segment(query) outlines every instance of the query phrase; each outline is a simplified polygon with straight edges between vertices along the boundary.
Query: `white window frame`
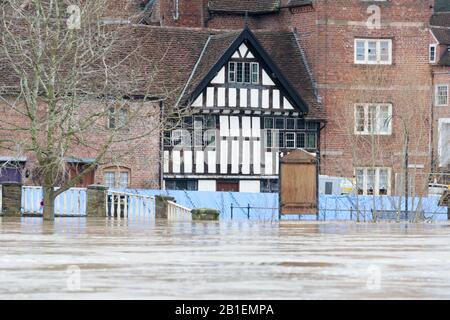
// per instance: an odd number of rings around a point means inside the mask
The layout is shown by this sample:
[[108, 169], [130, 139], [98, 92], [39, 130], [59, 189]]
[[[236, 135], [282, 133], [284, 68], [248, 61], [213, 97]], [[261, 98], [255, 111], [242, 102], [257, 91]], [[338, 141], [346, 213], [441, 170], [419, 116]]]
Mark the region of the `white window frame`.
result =
[[[230, 61], [228, 65], [228, 82], [230, 83], [247, 84], [255, 84], [255, 85], [259, 84], [260, 69], [260, 65], [259, 62], [252, 62]], [[237, 76], [238, 75], [237, 71], [238, 67], [238, 63], [242, 65], [242, 81], [239, 82]], [[245, 65], [247, 64], [249, 68], [249, 72], [250, 82], [245, 82]], [[257, 64], [257, 78], [256, 82], [253, 82], [253, 66]], [[231, 71], [230, 65], [234, 65], [234, 71]], [[234, 77], [234, 81], [230, 81], [232, 73]]]
[[[296, 149], [296, 132], [285, 132], [285, 148], [288, 149]], [[287, 136], [289, 135], [293, 135], [293, 139], [288, 140]], [[293, 143], [292, 147], [288, 147], [288, 141]]]
[[[374, 195], [379, 195], [380, 185], [380, 171], [382, 170], [386, 170], [387, 172], [387, 195], [391, 195], [392, 186], [391, 183], [391, 178], [392, 172], [391, 168], [387, 167], [355, 167], [354, 169], [354, 173], [355, 179], [357, 179], [357, 171], [363, 171], [363, 186], [362, 184], [363, 191], [363, 195], [368, 195], [368, 190], [367, 186], [368, 178], [368, 171], [371, 170], [375, 170], [374, 193]], [[356, 180], [355, 191], [355, 193], [358, 194], [358, 181]]]
[[[435, 44], [430, 44], [429, 47], [429, 63], [433, 63], [432, 64], [436, 63], [437, 59], [437, 45]], [[434, 49], [434, 56], [432, 53], [432, 49]]]
[[[449, 85], [447, 84], [437, 84], [435, 88], [435, 106], [448, 106], [449, 100]], [[446, 100], [447, 100], [445, 104], [441, 104], [439, 100], [439, 90], [441, 87], [445, 87], [447, 92], [447, 96]]]
[[[392, 65], [392, 39], [372, 39], [358, 38], [354, 38], [354, 64], [364, 64], [385, 65]], [[377, 57], [376, 61], [369, 61], [368, 42], [376, 42], [376, 57]], [[381, 61], [381, 42], [386, 42], [384, 41], [388, 42], [389, 57], [388, 61]], [[364, 41], [364, 60], [357, 60], [357, 43], [363, 41]]]
[[[108, 175], [112, 175], [113, 182], [113, 186], [109, 185], [107, 186], [114, 188], [119, 188], [124, 189], [129, 188], [129, 187], [131, 183], [131, 172], [130, 170], [126, 168], [121, 167], [119, 168], [106, 168], [103, 172], [103, 177], [105, 185], [106, 183], [106, 176]], [[121, 175], [123, 174], [127, 174], [127, 181], [126, 186], [121, 186]]]
[[[250, 80], [252, 84], [259, 84], [260, 70], [259, 63], [257, 62], [252, 62], [250, 65]], [[253, 68], [256, 64], [257, 69], [256, 70], [258, 71], [254, 72], [253, 69]], [[253, 81], [253, 76], [256, 75], [256, 81]]]
[[[358, 103], [354, 105], [354, 135], [392, 135], [392, 104], [386, 103]], [[388, 107], [389, 119], [389, 123], [387, 132], [382, 131], [381, 129], [385, 125], [382, 123], [381, 112], [381, 107]], [[376, 121], [374, 130], [372, 131], [369, 130], [369, 114], [370, 106], [376, 106], [376, 114], [375, 119]], [[364, 131], [358, 131], [358, 114], [357, 110], [361, 105], [364, 109]]]
[[[231, 83], [236, 83], [237, 77], [237, 69], [236, 71], [237, 66], [235, 62], [229, 62], [228, 69], [228, 82]], [[230, 67], [232, 64], [234, 69], [233, 72]], [[231, 75], [233, 75], [233, 80], [231, 80]]]

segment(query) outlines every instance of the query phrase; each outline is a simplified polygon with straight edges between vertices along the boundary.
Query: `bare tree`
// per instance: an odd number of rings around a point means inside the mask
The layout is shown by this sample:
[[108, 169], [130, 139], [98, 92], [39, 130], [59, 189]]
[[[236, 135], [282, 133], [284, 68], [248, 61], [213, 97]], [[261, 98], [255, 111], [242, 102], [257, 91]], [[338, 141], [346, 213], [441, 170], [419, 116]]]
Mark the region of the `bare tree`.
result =
[[[159, 100], [150, 95], [153, 80], [158, 70], [158, 61], [149, 61], [128, 31], [132, 26], [103, 23], [108, 0], [82, 0], [69, 2], [61, 0], [8, 0], [0, 3], [0, 66], [3, 70], [3, 92], [0, 85], [0, 103], [5, 111], [0, 122], [0, 147], [18, 155], [29, 154], [37, 161], [36, 173], [43, 187], [44, 200], [44, 219], [54, 220], [54, 201], [57, 196], [77, 184], [100, 164], [114, 163], [138, 150], [144, 144], [158, 148], [159, 132], [165, 128], [169, 118], [180, 115], [173, 109], [166, 107], [163, 115], [160, 111]], [[87, 154], [96, 159], [72, 177], [68, 177], [66, 158], [77, 154]], [[169, 99], [174, 93], [167, 88], [164, 99]], [[162, 59], [165, 54], [163, 49], [158, 59]], [[139, 68], [143, 63], [151, 68]]]
[[[352, 103], [336, 109], [333, 119], [347, 148], [347, 153], [339, 160], [334, 163], [336, 170], [348, 178], [352, 177], [354, 191], [356, 196], [363, 193], [355, 172], [349, 174], [345, 169], [351, 162], [353, 167], [364, 167], [373, 172], [380, 167], [389, 167], [395, 169], [397, 175], [390, 177], [391, 185], [395, 185], [395, 189], [391, 187], [391, 194], [400, 196], [395, 206], [399, 216], [402, 209], [402, 197], [407, 195], [411, 198], [404, 203], [410, 203], [412, 198], [419, 197], [419, 204], [422, 196], [426, 194], [429, 171], [427, 160], [428, 156], [426, 149], [429, 144], [429, 123], [427, 86], [413, 76], [407, 79], [400, 79], [388, 69], [382, 66], [369, 66], [365, 68], [361, 67], [361, 78], [353, 83], [349, 83], [344, 101]], [[372, 208], [376, 216], [376, 195], [388, 194], [387, 189], [380, 192], [375, 191], [375, 180], [374, 177], [367, 191], [367, 195], [372, 195]], [[424, 172], [418, 172], [417, 167], [409, 168], [413, 163], [421, 163], [425, 165]], [[383, 112], [376, 111], [381, 104], [386, 108]], [[359, 200], [357, 196], [356, 210], [360, 211]], [[411, 206], [408, 210], [414, 210]]]

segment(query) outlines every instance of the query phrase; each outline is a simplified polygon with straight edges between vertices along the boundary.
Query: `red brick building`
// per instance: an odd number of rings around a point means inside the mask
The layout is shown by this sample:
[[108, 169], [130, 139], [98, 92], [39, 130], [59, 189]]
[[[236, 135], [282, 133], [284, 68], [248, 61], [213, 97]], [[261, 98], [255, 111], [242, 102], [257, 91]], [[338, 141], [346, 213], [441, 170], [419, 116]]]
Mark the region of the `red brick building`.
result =
[[[203, 80], [222, 72], [218, 64], [247, 24], [259, 46], [248, 48], [256, 60], [248, 59], [249, 63], [259, 64], [259, 76], [271, 70], [270, 78], [293, 107], [293, 111], [270, 110], [265, 116], [262, 101], [250, 114], [243, 109], [236, 113], [241, 126], [243, 117], [260, 117], [262, 126], [266, 118], [285, 117], [285, 126], [294, 117], [317, 123], [316, 148], [309, 148], [320, 153], [320, 174], [356, 178], [358, 190], [363, 194], [386, 194], [403, 193], [406, 159], [411, 190], [421, 193], [425, 190], [431, 172], [447, 166], [444, 160], [440, 165], [439, 120], [448, 116], [444, 106], [436, 106], [437, 92], [442, 96], [440, 102], [444, 103], [444, 84], [448, 84], [448, 20], [446, 0], [400, 0], [378, 1], [344, 0], [131, 0], [113, 0], [106, 21], [113, 23], [131, 23], [137, 31], [134, 35], [145, 43], [150, 55], [156, 53], [152, 48], [163, 42], [172, 46], [166, 61], [167, 70], [161, 76], [166, 85], [184, 88], [177, 94], [186, 105], [194, 104], [200, 92], [197, 87], [203, 84], [202, 91], [214, 86], [213, 109], [217, 109], [216, 129], [220, 132], [220, 118], [229, 106], [220, 107], [221, 84], [208, 84]], [[264, 178], [265, 164], [261, 164], [262, 171], [250, 167], [252, 173], [247, 174], [245, 159], [240, 159], [235, 172], [230, 162], [230, 172], [221, 166], [219, 153], [215, 154], [217, 170], [199, 173], [190, 168], [196, 164], [196, 150], [182, 150], [173, 157], [172, 149], [162, 143], [158, 150], [161, 162], [157, 171], [152, 176], [169, 182], [170, 187], [206, 190], [220, 190], [218, 183], [226, 188], [235, 183], [234, 190], [270, 191], [276, 189], [277, 172], [274, 167]], [[231, 56], [223, 64], [225, 75], [223, 86], [229, 104], [229, 93], [243, 85], [229, 84]], [[298, 139], [308, 132], [286, 131], [282, 141], [285, 147], [300, 140], [285, 140], [293, 135]], [[131, 176], [147, 175], [131, 161], [127, 166]], [[262, 98], [268, 88], [259, 88], [250, 81], [245, 90], [259, 90]], [[199, 105], [210, 114], [206, 90]], [[140, 180], [131, 178], [129, 183], [130, 187], [144, 187]], [[96, 174], [97, 182], [104, 182], [105, 174], [100, 167]], [[305, 101], [307, 112], [303, 112], [296, 101]], [[230, 148], [230, 152], [247, 148], [241, 143], [239, 149]], [[186, 154], [193, 159], [188, 161], [183, 160]], [[223, 138], [219, 132], [217, 142]], [[252, 104], [249, 92], [247, 101]], [[300, 99], [291, 98], [298, 95]]]
[[450, 137], [448, 132], [450, 124], [449, 94], [450, 80], [450, 4], [445, 1], [439, 3], [435, 13], [431, 18], [430, 23], [431, 30], [430, 55], [430, 63], [432, 64], [433, 100], [433, 107], [432, 111], [433, 121], [432, 132], [434, 151], [433, 150], [432, 164], [435, 174], [433, 181], [448, 184], [450, 180], [449, 171], [449, 149]]

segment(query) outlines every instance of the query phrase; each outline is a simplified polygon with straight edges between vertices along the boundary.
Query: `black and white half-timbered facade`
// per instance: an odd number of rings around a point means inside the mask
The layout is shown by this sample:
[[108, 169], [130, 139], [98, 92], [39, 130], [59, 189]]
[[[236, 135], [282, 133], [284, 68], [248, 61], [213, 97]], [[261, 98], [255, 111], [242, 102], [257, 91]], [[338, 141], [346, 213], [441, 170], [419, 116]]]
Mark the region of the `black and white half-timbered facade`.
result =
[[[283, 47], [279, 48], [278, 62], [270, 54], [262, 44], [268, 42], [266, 34], [261, 35], [262, 42], [246, 27], [241, 33], [233, 35], [215, 35], [205, 47], [197, 67], [204, 70], [193, 70], [202, 76], [191, 90], [189, 102], [190, 115], [183, 118], [177, 129], [164, 133], [163, 145], [165, 189], [211, 191], [269, 192], [278, 191], [279, 158], [281, 153], [299, 148], [318, 153], [321, 122], [320, 118], [307, 118], [311, 107], [288, 77], [283, 73], [278, 65], [283, 53]], [[301, 55], [301, 50], [295, 38], [295, 34], [291, 33], [288, 42], [285, 34], [281, 36], [279, 46], [291, 46], [285, 49], [285, 54], [289, 55], [295, 49], [295, 57], [287, 57], [285, 68], [293, 68], [288, 72], [293, 74], [300, 68], [294, 64], [301, 64], [301, 72], [305, 73], [305, 65]], [[223, 43], [228, 40], [229, 44], [220, 43], [222, 37]]]

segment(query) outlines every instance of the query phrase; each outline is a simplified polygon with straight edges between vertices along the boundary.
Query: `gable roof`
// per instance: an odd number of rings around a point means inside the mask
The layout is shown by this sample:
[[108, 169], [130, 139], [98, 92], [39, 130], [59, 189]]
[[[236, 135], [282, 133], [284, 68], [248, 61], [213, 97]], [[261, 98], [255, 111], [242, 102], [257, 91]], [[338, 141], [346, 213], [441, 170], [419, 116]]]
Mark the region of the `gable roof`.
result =
[[[439, 43], [439, 44], [444, 45], [450, 46], [450, 12], [446, 12], [444, 13], [439, 13], [433, 14], [430, 20], [430, 26], [433, 34]], [[450, 53], [447, 49], [440, 58], [439, 61], [439, 65], [450, 66]], [[450, 3], [449, 6], [450, 9]]]
[[223, 66], [231, 57], [243, 42], [251, 48], [253, 53], [268, 73], [273, 75], [275, 82], [287, 97], [289, 97], [294, 106], [301, 112], [313, 116], [321, 117], [319, 110], [320, 107], [314, 94], [311, 78], [310, 78], [294, 35], [292, 32], [284, 32], [258, 31], [254, 33], [246, 27], [242, 32], [238, 33], [234, 32], [213, 37], [208, 45], [207, 52], [201, 61], [195, 73], [194, 80], [187, 91], [187, 96], [184, 98], [192, 101], [200, 95]]
[[208, 5], [209, 10], [215, 12], [243, 13], [247, 12], [250, 14], [260, 14], [267, 13], [278, 12], [280, 8], [280, 0], [209, 0]]
[[[207, 76], [213, 76], [212, 69], [217, 64], [236, 42], [239, 37], [249, 39], [258, 47], [258, 51], [267, 53], [263, 60], [271, 61], [271, 67], [282, 81], [284, 87], [290, 88], [291, 96], [295, 97], [305, 105], [308, 111], [307, 118], [325, 120], [325, 114], [321, 105], [315, 96], [313, 82], [310, 76], [293, 32], [287, 31], [269, 31], [259, 30], [253, 33], [249, 31], [229, 31], [193, 28], [160, 27], [141, 25], [122, 26], [123, 37], [118, 46], [118, 50], [111, 59], [115, 61], [123, 61], [124, 79], [133, 78], [134, 90], [129, 94], [138, 96], [146, 94], [165, 100], [165, 104], [173, 104], [188, 105], [194, 91]], [[13, 72], [8, 72], [8, 65], [0, 63], [0, 76], [0, 91], [14, 91], [10, 88], [18, 85], [17, 79], [11, 79]]]

